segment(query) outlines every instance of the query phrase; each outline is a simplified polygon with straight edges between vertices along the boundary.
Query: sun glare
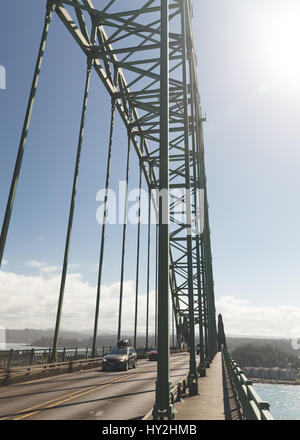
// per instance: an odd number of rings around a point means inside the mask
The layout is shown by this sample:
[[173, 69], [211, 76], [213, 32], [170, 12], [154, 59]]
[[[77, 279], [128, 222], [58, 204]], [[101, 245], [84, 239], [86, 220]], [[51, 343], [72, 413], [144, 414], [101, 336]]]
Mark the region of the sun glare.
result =
[[265, 36], [265, 43], [262, 41], [264, 56], [267, 68], [273, 81], [277, 83], [284, 83], [285, 86], [300, 90], [300, 25], [300, 3], [296, 6], [290, 7], [284, 2], [281, 13], [273, 15], [271, 10], [265, 22], [264, 30]]

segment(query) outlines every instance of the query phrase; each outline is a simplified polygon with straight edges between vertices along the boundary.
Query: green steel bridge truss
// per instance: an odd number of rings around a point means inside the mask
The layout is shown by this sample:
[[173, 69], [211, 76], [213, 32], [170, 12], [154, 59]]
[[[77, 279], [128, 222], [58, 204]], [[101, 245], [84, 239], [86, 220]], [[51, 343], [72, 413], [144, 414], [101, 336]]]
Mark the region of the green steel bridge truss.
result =
[[[96, 9], [91, 0], [48, 0], [45, 24], [13, 179], [1, 234], [0, 249], [0, 265], [2, 259], [33, 105], [49, 27], [53, 13], [57, 15], [81, 49], [87, 61], [87, 77], [79, 143], [81, 145], [90, 75], [93, 68], [103, 84], [127, 129], [129, 138], [137, 154], [142, 172], [150, 190], [160, 190], [160, 197], [153, 195], [152, 200], [159, 219], [158, 234], [158, 339], [159, 355], [155, 405], [153, 414], [156, 419], [173, 418], [173, 411], [170, 395], [169, 371], [170, 363], [169, 355], [170, 343], [169, 332], [170, 304], [175, 317], [178, 345], [187, 342], [190, 348], [190, 392], [195, 395], [198, 391], [198, 374], [204, 374], [217, 350], [214, 289], [204, 154], [203, 125], [205, 118], [202, 113], [197, 78], [197, 59], [194, 46], [192, 22], [192, 1], [185, 0], [98, 0]], [[199, 329], [200, 353], [200, 362], [197, 369], [195, 350], [195, 328]], [[64, 287], [62, 282], [56, 326], [56, 347], [58, 335]], [[73, 202], [76, 194], [77, 176], [75, 172], [73, 191]], [[73, 213], [68, 221], [70, 232]], [[68, 250], [70, 237], [68, 233], [66, 251]], [[67, 268], [67, 251], [63, 268]], [[76, 160], [79, 166], [80, 150]], [[165, 198], [164, 191], [170, 196]]]

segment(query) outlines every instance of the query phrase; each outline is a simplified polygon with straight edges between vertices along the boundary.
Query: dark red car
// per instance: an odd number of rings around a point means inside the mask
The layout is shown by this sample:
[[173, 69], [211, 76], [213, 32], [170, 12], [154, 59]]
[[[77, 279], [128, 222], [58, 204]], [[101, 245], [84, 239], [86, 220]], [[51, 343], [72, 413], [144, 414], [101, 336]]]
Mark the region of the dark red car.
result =
[[150, 361], [154, 360], [152, 361], [156, 361], [158, 357], [158, 352], [157, 348], [153, 348], [150, 352], [148, 358]]

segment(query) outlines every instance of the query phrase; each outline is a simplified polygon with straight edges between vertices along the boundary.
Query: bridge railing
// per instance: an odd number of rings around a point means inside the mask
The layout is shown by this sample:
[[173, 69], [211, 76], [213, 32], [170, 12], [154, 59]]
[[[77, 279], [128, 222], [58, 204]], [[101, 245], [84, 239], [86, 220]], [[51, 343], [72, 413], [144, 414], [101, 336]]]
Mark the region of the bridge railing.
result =
[[[178, 402], [179, 402], [184, 398], [188, 396], [189, 392], [188, 393], [189, 387], [189, 374], [188, 374], [182, 378], [171, 390], [170, 393], [171, 401], [172, 405], [173, 405]], [[153, 408], [151, 408], [151, 410], [141, 419], [144, 420], [152, 420], [153, 418]]]
[[30, 379], [37, 379], [41, 377], [48, 377], [52, 375], [57, 375], [67, 373], [71, 373], [77, 371], [100, 367], [102, 363], [102, 357], [93, 358], [76, 360], [72, 359], [68, 361], [42, 364], [39, 364], [15, 367], [11, 367], [4, 369], [0, 370], [0, 385], [7, 385], [14, 383], [26, 381]]
[[[39, 359], [40, 363], [30, 364], [23, 364], [24, 360], [27, 360], [26, 353], [19, 354], [19, 358], [16, 357], [16, 352], [21, 350], [17, 350], [9, 351], [11, 358], [11, 364], [9, 365], [3, 357], [4, 352], [2, 350], [2, 368], [0, 368], [0, 386], [22, 381], [34, 379], [42, 377], [47, 377], [51, 375], [56, 375], [94, 368], [102, 367], [103, 354], [108, 353], [112, 347], [103, 347], [97, 350], [97, 357], [92, 357], [91, 354], [91, 350], [85, 351], [85, 353], [90, 354], [90, 357], [84, 357], [84, 350], [77, 349], [77, 359], [75, 359], [75, 353], [76, 349], [63, 350], [59, 353], [65, 352], [65, 356], [60, 356], [63, 360], [58, 360], [55, 362], [42, 362], [44, 354]], [[186, 394], [187, 385], [187, 378], [184, 378], [177, 389], [172, 390], [172, 401], [175, 399], [179, 399]], [[138, 358], [147, 358], [150, 349], [137, 349]], [[170, 351], [175, 354], [183, 351], [175, 350]], [[43, 350], [48, 354], [50, 350]], [[12, 361], [16, 361], [14, 366]], [[27, 352], [32, 350], [23, 350]]]
[[[33, 365], [38, 365], [51, 363], [52, 355], [52, 349], [33, 349], [15, 350], [6, 350], [0, 351], [0, 369], [5, 369], [13, 367], [17, 367]], [[92, 359], [92, 348], [62, 348], [58, 350], [56, 358], [58, 362], [66, 362], [71, 360]], [[102, 357], [109, 353], [112, 347], [98, 347], [95, 357]]]
[[[51, 363], [52, 359], [52, 348], [39, 349], [31, 348], [33, 349], [15, 350], [13, 349], [0, 351], [0, 369], [5, 369], [13, 367], [18, 367], [34, 365], [41, 365]], [[92, 353], [92, 348], [62, 348], [57, 351], [56, 362], [67, 362], [72, 360], [76, 361], [77, 360], [90, 359], [93, 357], [104, 357], [106, 355], [112, 350], [112, 346], [104, 346], [96, 348], [95, 356]], [[147, 357], [148, 353], [151, 351], [152, 347], [147, 349], [139, 346], [136, 350], [139, 358]], [[182, 350], [172, 349], [172, 353], [176, 353]]]
[[223, 346], [222, 350], [223, 356], [231, 381], [235, 393], [239, 402], [243, 419], [248, 420], [274, 420], [270, 412], [270, 404], [267, 402], [262, 400], [253, 386], [251, 381], [247, 378], [238, 364], [231, 357], [227, 350]]

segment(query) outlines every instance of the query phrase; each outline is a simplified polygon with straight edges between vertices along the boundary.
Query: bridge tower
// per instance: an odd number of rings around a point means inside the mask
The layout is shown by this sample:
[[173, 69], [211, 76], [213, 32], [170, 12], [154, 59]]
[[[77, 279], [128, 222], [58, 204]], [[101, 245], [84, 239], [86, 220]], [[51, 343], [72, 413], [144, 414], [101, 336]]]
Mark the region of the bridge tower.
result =
[[[51, 19], [55, 14], [81, 49], [87, 66], [87, 73], [77, 157], [61, 286], [59, 297], [53, 352], [56, 353], [64, 294], [64, 283], [68, 262], [68, 254], [72, 225], [85, 112], [91, 72], [96, 74], [112, 100], [112, 112], [116, 109], [127, 129], [128, 138], [139, 160], [141, 171], [150, 191], [159, 222], [158, 235], [158, 293], [157, 302], [158, 344], [159, 354], [155, 404], [153, 414], [155, 419], [173, 418], [173, 410], [170, 392], [170, 306], [174, 314], [178, 345], [188, 344], [190, 352], [190, 365], [189, 384], [191, 394], [198, 394], [198, 375], [204, 375], [217, 350], [217, 339], [212, 262], [206, 177], [205, 170], [203, 124], [205, 118], [202, 114], [197, 75], [197, 59], [194, 46], [192, 21], [193, 7], [191, 0], [98, 0], [96, 9], [91, 0], [48, 0], [45, 24], [26, 116], [0, 240], [0, 265], [3, 256], [34, 100]], [[94, 346], [97, 333], [101, 280], [99, 275], [94, 335]], [[196, 330], [200, 345], [200, 362], [197, 363], [195, 351]]]

